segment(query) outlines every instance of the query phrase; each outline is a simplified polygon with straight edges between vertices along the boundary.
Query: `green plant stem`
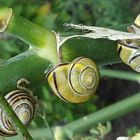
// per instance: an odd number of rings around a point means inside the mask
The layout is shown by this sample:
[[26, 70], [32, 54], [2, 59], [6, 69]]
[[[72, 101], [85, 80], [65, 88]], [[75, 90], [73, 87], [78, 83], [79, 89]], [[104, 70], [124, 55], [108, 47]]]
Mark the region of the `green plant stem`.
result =
[[5, 9], [0, 10], [0, 32], [4, 32], [9, 33], [22, 40], [30, 46], [30, 48], [32, 48], [41, 50], [42, 53], [44, 53], [44, 57], [46, 57], [51, 63], [55, 64], [58, 62], [58, 58], [56, 44], [56, 37], [54, 33], [54, 32], [44, 29], [31, 22], [20, 16], [14, 14], [12, 10], [13, 9], [7, 8], [3, 8]]
[[42, 28], [26, 19], [20, 16], [16, 15], [13, 12], [9, 23], [9, 24], [6, 29], [5, 32], [12, 33], [10, 34], [14, 35], [22, 40], [28, 44], [35, 47], [45, 47], [49, 44], [50, 44], [55, 41], [54, 34], [53, 32]]
[[[58, 58], [56, 44], [56, 38], [55, 34], [51, 31], [46, 30], [34, 24], [27, 20], [26, 19], [14, 14], [11, 8], [5, 8], [0, 10], [0, 31], [3, 32], [9, 33], [19, 38], [30, 45], [30, 49], [27, 50], [27, 51], [20, 55], [6, 61], [0, 68], [1, 73], [0, 74], [0, 78], [3, 82], [4, 83], [0, 85], [0, 92], [4, 95], [11, 90], [13, 90], [16, 86], [16, 81], [23, 77], [28, 79], [31, 83], [31, 87], [38, 85], [42, 83], [41, 81], [44, 80], [44, 74], [45, 68], [46, 70], [48, 66], [50, 67], [55, 64], [58, 63]], [[32, 79], [34, 79], [33, 81], [32, 83]]]
[[108, 121], [106, 120], [110, 120], [110, 121], [117, 118], [122, 116], [137, 109], [139, 109], [140, 103], [140, 93], [137, 93], [136, 95], [129, 97], [121, 101], [100, 110], [95, 113], [92, 114], [84, 117], [74, 122], [67, 125], [66, 125], [64, 130], [68, 129], [69, 130], [73, 132], [75, 133], [73, 134], [81, 133], [83, 130], [83, 132], [90, 129], [91, 128], [96, 125], [100, 122], [101, 123]]
[[[32, 62], [36, 63], [40, 61], [34, 62], [34, 55], [32, 54], [36, 54], [36, 57], [40, 58], [40, 56], [43, 60], [46, 59], [46, 65], [49, 62], [53, 64], [57, 63], [57, 57], [56, 40], [55, 35], [53, 32], [43, 29], [23, 18], [19, 16], [14, 15], [14, 14], [10, 8], [5, 8], [0, 11], [0, 31], [2, 32], [6, 32], [11, 34], [14, 35], [30, 45], [30, 49], [25, 53], [23, 53], [19, 59], [17, 57], [16, 61], [14, 58], [10, 60], [10, 65], [8, 60], [4, 65], [0, 67], [1, 70], [4, 75], [1, 75], [1, 78], [5, 81], [3, 84], [3, 91], [0, 91], [0, 106], [12, 125], [20, 136], [20, 139], [28, 140], [32, 140], [32, 138], [25, 127], [14, 112], [13, 110], [7, 102], [4, 97], [5, 94], [11, 90], [6, 90], [9, 85], [11, 86], [10, 82], [6, 87], [6, 83], [8, 82], [8, 79], [12, 81], [13, 80], [14, 82], [13, 88], [17, 87], [15, 85], [17, 80], [23, 77], [23, 78], [27, 77], [24, 74], [24, 70], [29, 70], [27, 74], [32, 74], [32, 72], [37, 70], [35, 69], [30, 70], [31, 67], [28, 69], [28, 65], [31, 65], [25, 62], [24, 60], [24, 67], [22, 62], [19, 61], [22, 59], [27, 60], [26, 54], [27, 55], [28, 53], [28, 59], [32, 59]], [[11, 70], [15, 71], [17, 70], [17, 66], [21, 67], [20, 68], [18, 72], [21, 72], [20, 76], [16, 73], [11, 73], [7, 72]], [[5, 71], [3, 66], [8, 67], [7, 71]], [[17, 62], [20, 63], [20, 66], [15, 64], [17, 64]], [[9, 75], [8, 76], [5, 80], [5, 75]], [[32, 57], [29, 56], [31, 55]], [[14, 61], [15, 63], [12, 62]], [[43, 73], [42, 76], [43, 78]]]
[[18, 134], [19, 134], [20, 138], [20, 139], [27, 140], [33, 140], [31, 136], [28, 132], [24, 125], [23, 125], [13, 110], [7, 101], [4, 97], [4, 96], [0, 94], [0, 106], [3, 111], [6, 115], [9, 121], [12, 122], [12, 125]]
[[117, 70], [103, 69], [104, 68], [100, 69], [101, 76], [105, 76], [113, 78], [121, 79], [135, 81], [139, 82], [140, 80], [140, 74], [136, 72], [129, 72]]
[[[65, 140], [69, 138], [68, 134], [70, 133], [74, 135], [85, 132], [94, 127], [99, 123], [103, 123], [110, 120], [110, 121], [118, 118], [119, 117], [123, 116], [137, 109], [139, 109], [140, 103], [140, 93], [137, 93], [137, 94], [127, 98], [114, 104], [100, 110], [96, 112], [89, 115], [83, 117], [75, 121], [70, 123], [63, 126], [56, 127], [52, 128], [55, 136], [56, 140]], [[35, 139], [40, 140], [44, 138], [48, 139], [49, 140], [53, 140], [52, 135], [49, 129], [43, 128], [42, 129], [32, 130], [31, 132]], [[16, 138], [13, 139], [16, 140]]]
[[18, 80], [22, 78], [26, 78], [29, 82], [30, 80], [30, 88], [33, 89], [40, 85], [41, 84], [45, 81], [45, 77], [44, 73], [46, 69], [49, 69], [51, 63], [45, 58], [40, 56], [40, 52], [33, 50], [29, 50], [17, 56], [10, 59], [6, 62], [0, 67], [0, 82], [1, 80], [0, 89], [0, 93], [2, 93], [4, 95], [8, 93], [10, 91], [15, 89], [16, 88], [16, 84]]

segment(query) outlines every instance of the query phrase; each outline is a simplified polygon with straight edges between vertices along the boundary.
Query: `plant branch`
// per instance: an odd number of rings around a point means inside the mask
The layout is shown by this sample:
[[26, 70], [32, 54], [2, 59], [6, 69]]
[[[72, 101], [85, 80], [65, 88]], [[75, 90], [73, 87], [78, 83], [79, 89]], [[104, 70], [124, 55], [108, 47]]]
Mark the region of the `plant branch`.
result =
[[31, 46], [38, 47], [45, 47], [49, 45], [47, 44], [50, 44], [55, 41], [55, 36], [53, 32], [48, 30], [46, 30], [31, 22], [20, 16], [14, 14], [13, 10], [10, 8], [5, 8], [0, 10], [0, 31], [3, 32], [12, 33], [10, 34], [17, 36], [15, 37], [19, 38]]
[[44, 75], [45, 70], [50, 68], [52, 65], [49, 60], [45, 57], [43, 55], [41, 52], [43, 50], [38, 50], [38, 51], [30, 49], [23, 53], [17, 56], [10, 59], [3, 64], [0, 68], [0, 83], [1, 81], [0, 88], [0, 93], [2, 93], [4, 95], [11, 91], [11, 90], [15, 89], [17, 81], [22, 78], [25, 78], [29, 80], [31, 84], [30, 83], [30, 88], [33, 89], [38, 85], [42, 84], [45, 80]]
[[35, 24], [20, 16], [14, 14], [14, 13], [11, 8], [5, 8], [0, 10], [0, 32], [5, 32], [10, 34], [22, 40], [30, 46], [30, 48], [38, 49], [42, 49], [43, 50], [40, 52], [44, 52], [44, 56], [47, 56], [47, 60], [48, 58], [51, 62], [52, 63], [56, 64], [58, 62], [58, 58], [56, 44], [56, 35], [52, 31], [44, 29]]

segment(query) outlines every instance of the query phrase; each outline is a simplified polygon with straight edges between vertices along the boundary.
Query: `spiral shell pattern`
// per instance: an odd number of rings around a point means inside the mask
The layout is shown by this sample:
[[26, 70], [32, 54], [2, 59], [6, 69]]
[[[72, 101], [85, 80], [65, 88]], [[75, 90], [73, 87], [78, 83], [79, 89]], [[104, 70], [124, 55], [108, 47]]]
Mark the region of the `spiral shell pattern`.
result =
[[79, 57], [71, 62], [72, 63], [65, 63], [59, 64], [55, 67], [48, 73], [46, 77], [48, 80], [48, 82], [53, 91], [58, 97], [67, 102], [78, 103], [84, 102], [91, 98], [95, 92], [98, 86], [99, 80], [99, 74], [98, 69], [95, 63], [95, 62], [88, 58], [83, 57]]
[[[24, 125], [27, 126], [28, 126], [31, 121], [34, 117], [36, 106], [36, 99], [31, 95], [30, 95], [23, 91], [19, 90], [16, 90], [9, 92], [5, 97], [15, 112], [16, 114]], [[0, 107], [0, 135], [5, 136], [13, 136], [17, 134], [15, 130], [12, 126], [8, 119], [7, 119], [5, 114], [4, 113]]]

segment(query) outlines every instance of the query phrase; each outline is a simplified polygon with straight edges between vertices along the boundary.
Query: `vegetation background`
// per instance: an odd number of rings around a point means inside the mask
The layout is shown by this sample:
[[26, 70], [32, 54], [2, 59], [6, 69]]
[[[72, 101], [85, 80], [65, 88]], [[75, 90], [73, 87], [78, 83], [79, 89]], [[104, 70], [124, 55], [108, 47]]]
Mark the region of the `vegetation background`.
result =
[[[19, 14], [44, 28], [48, 28], [55, 31], [60, 32], [64, 32], [69, 31], [62, 25], [65, 23], [70, 23], [100, 26], [107, 27], [116, 28], [129, 23], [129, 24], [133, 23], [134, 19], [140, 12], [140, 0], [102, 0], [88, 0], [84, 1], [80, 0], [44, 0], [30, 0], [26, 1], [14, 0], [0, 0], [0, 7], [9, 7], [13, 8], [16, 14]], [[140, 87], [139, 83], [118, 79], [112, 79], [107, 77], [103, 77], [100, 82], [99, 88], [94, 98], [89, 101], [85, 103], [76, 105], [74, 104], [67, 104], [62, 101], [43, 85], [40, 87], [36, 87], [35, 93], [38, 97], [40, 101], [39, 104], [39, 108], [44, 108], [38, 110], [36, 119], [32, 123], [31, 128], [35, 129], [39, 129], [41, 127], [48, 127], [47, 124], [51, 126], [58, 125], [62, 125], [68, 123], [77, 119], [83, 116], [94, 112], [104, 107], [127, 97], [139, 91], [140, 91]], [[139, 119], [140, 117], [140, 111], [135, 111], [129, 115], [125, 116], [120, 119], [112, 121], [112, 128], [111, 132], [105, 138], [105, 140], [112, 140], [119, 136], [124, 135], [132, 135], [140, 129], [140, 123]], [[12, 37], [6, 34], [0, 34], [0, 63], [11, 57], [12, 57], [26, 50], [27, 46], [23, 42]], [[111, 69], [118, 70], [132, 71], [129, 67], [123, 64], [117, 64], [106, 66]]]

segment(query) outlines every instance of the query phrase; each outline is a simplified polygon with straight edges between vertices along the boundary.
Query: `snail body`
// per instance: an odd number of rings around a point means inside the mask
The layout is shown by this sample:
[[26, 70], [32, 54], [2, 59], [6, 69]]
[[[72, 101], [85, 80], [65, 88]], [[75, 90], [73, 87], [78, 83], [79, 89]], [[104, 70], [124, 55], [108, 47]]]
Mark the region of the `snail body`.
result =
[[[124, 63], [128, 65], [133, 69], [138, 72], [140, 72], [140, 41], [139, 39], [137, 40], [126, 40], [120, 41], [118, 42], [117, 51], [121, 59]], [[134, 33], [139, 32], [140, 34], [140, 15], [138, 15], [134, 22], [134, 24], [128, 28], [129, 32], [133, 32]]]
[[80, 103], [86, 101], [93, 96], [98, 86], [99, 80], [99, 74], [98, 69], [95, 63], [95, 62], [88, 58], [82, 57], [80, 57], [76, 59], [69, 63], [61, 63], [56, 66], [49, 71], [49, 73], [47, 73], [46, 77], [48, 80], [48, 82], [53, 91], [58, 97], [67, 102], [78, 103]]
[[[10, 92], [7, 94], [6, 94], [5, 98], [15, 112], [16, 114], [24, 125], [27, 126], [28, 126], [34, 117], [36, 108], [36, 100], [29, 92], [29, 90], [25, 90], [24, 86], [22, 89], [20, 89], [14, 90]], [[1, 108], [0, 109], [0, 135], [3, 136], [13, 136], [17, 134], [15, 130], [5, 115]]]

